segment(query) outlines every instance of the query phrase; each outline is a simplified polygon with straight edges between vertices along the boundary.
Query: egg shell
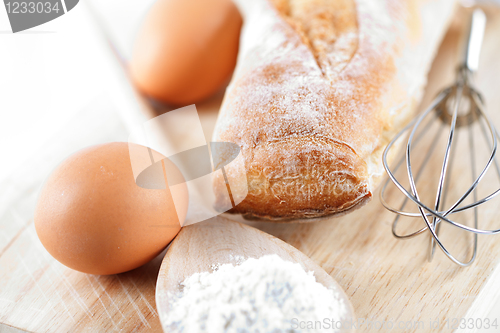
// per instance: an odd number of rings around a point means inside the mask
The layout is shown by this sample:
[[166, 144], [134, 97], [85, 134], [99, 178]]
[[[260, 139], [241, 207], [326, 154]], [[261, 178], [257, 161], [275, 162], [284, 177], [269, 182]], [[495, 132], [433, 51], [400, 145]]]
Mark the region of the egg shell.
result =
[[168, 104], [179, 105], [189, 105], [207, 98], [219, 90], [228, 80], [235, 66], [236, 62], [242, 18], [238, 10], [231, 0], [159, 0], [152, 7], [146, 17], [136, 39], [130, 64], [130, 70], [133, 80], [141, 91], [150, 97]]
[[[187, 211], [188, 199], [187, 186], [184, 192], [177, 191], [185, 205], [176, 209], [169, 189], [147, 189], [137, 186], [132, 172], [128, 143], [108, 143], [83, 149], [69, 157], [56, 168], [47, 180], [40, 194], [34, 217], [36, 231], [43, 245], [54, 258], [69, 267], [82, 272], [94, 274], [114, 274], [123, 272], [139, 267], [156, 257], [179, 232]], [[170, 171], [177, 168], [166, 158], [163, 163], [170, 164]]]

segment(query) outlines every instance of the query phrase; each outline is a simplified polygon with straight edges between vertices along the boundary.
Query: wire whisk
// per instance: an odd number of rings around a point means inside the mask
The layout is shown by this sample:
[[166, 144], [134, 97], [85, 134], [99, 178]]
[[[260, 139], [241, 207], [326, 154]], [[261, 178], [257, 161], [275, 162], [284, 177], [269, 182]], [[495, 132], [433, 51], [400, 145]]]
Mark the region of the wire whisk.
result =
[[[437, 245], [449, 259], [461, 266], [468, 266], [475, 260], [477, 253], [478, 234], [499, 234], [500, 229], [492, 230], [480, 229], [478, 225], [478, 206], [498, 196], [500, 187], [483, 197], [479, 198], [477, 188], [479, 183], [485, 176], [490, 167], [494, 164], [500, 180], [500, 168], [495, 158], [499, 135], [486, 111], [482, 95], [473, 87], [472, 78], [479, 65], [479, 55], [486, 23], [486, 17], [483, 11], [477, 7], [471, 14], [470, 26], [462, 64], [458, 69], [455, 83], [441, 92], [434, 100], [428, 108], [396, 135], [383, 152], [383, 164], [389, 177], [381, 189], [380, 198], [385, 208], [397, 214], [393, 222], [392, 229], [393, 235], [400, 239], [406, 239], [428, 232], [430, 233], [429, 262], [433, 257]], [[455, 153], [464, 154], [456, 142], [459, 131], [468, 133], [468, 141], [472, 184], [446, 209], [445, 204], [453, 182], [451, 171]], [[440, 170], [435, 170], [435, 174], [439, 173], [435, 199], [432, 205], [424, 203], [417, 187], [417, 183], [423, 174], [430, 173], [426, 169], [440, 138], [445, 136], [447, 141]], [[450, 252], [441, 239], [440, 234], [442, 221], [473, 234], [472, 253], [468, 260], [462, 261]], [[411, 233], [401, 234], [397, 232], [397, 226], [402, 216], [424, 219], [425, 226]], [[385, 200], [387, 186], [391, 180], [406, 197], [399, 208], [395, 208]], [[476, 136], [473, 131], [473, 125], [481, 132], [488, 152], [486, 161], [482, 167], [477, 167]], [[389, 165], [387, 159], [396, 145], [409, 131], [404, 157], [396, 158], [392, 169]], [[419, 168], [412, 166], [412, 156], [415, 152], [415, 147], [422, 141], [427, 140], [431, 138], [429, 149], [423, 153], [423, 158]], [[457, 214], [472, 210], [473, 224], [469, 226], [452, 219]], [[406, 167], [408, 185], [404, 187], [395, 175], [402, 165]], [[406, 209], [407, 203], [417, 204], [418, 212], [411, 212]], [[440, 127], [434, 135], [429, 135], [430, 129], [436, 126]]]

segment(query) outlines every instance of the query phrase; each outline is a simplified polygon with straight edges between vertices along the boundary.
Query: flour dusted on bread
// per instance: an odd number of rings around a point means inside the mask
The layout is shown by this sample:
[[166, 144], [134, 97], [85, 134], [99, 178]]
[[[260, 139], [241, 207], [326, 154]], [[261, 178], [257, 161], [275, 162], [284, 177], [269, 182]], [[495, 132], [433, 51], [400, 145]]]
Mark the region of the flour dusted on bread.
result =
[[358, 46], [358, 30], [355, 4], [353, 0], [271, 0], [272, 3], [285, 21], [297, 32], [301, 39], [303, 44], [309, 48], [324, 76], [331, 79], [341, 72], [346, 65], [354, 55]]
[[[420, 97], [430, 63], [445, 30], [454, 5], [452, 0], [425, 1], [319, 0], [236, 0], [244, 18], [237, 69], [226, 93], [214, 134], [214, 140], [235, 142], [243, 149], [249, 194], [232, 212], [247, 216], [275, 220], [303, 219], [343, 213], [361, 205], [370, 198], [383, 173], [381, 154], [388, 141], [408, 119]], [[227, 189], [221, 175], [213, 180], [219, 206], [226, 204], [223, 193]], [[234, 169], [227, 168], [226, 172], [230, 186], [238, 186]]]

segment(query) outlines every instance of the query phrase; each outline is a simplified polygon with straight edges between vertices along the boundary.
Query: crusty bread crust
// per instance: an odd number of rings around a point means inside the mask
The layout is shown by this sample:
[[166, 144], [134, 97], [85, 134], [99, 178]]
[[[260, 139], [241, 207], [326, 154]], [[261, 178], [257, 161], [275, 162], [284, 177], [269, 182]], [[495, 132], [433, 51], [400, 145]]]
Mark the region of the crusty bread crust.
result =
[[[370, 0], [236, 0], [245, 20], [241, 37], [238, 64], [231, 83], [226, 93], [214, 134], [214, 141], [234, 142], [242, 148], [247, 173], [248, 197], [230, 211], [252, 217], [276, 220], [314, 218], [347, 212], [370, 198], [383, 173], [381, 155], [389, 140], [409, 119], [421, 95], [431, 61], [445, 30], [454, 8], [453, 0], [424, 1]], [[221, 175], [214, 177], [214, 188], [217, 199], [216, 206], [227, 205], [226, 185]], [[225, 171], [230, 184], [238, 177], [229, 164]]]

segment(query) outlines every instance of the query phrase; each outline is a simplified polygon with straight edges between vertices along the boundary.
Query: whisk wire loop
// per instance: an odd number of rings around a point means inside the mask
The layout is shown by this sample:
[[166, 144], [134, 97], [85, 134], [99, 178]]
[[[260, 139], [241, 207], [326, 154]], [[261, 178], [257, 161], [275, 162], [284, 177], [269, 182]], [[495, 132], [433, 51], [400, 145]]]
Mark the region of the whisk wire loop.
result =
[[[383, 185], [380, 194], [381, 201], [385, 208], [397, 214], [393, 223], [392, 232], [396, 238], [411, 238], [423, 233], [428, 230], [431, 234], [429, 260], [433, 257], [436, 245], [454, 262], [462, 266], [470, 265], [476, 257], [477, 251], [477, 234], [493, 234], [500, 233], [500, 229], [487, 230], [478, 228], [478, 206], [494, 198], [500, 193], [500, 188], [479, 200], [476, 192], [477, 186], [494, 162], [500, 180], [500, 168], [495, 158], [499, 134], [485, 110], [482, 99], [478, 92], [470, 86], [463, 86], [464, 83], [471, 84], [468, 79], [459, 79], [456, 85], [443, 91], [423, 113], [410, 123], [390, 142], [383, 154], [383, 163], [389, 177]], [[442, 203], [446, 201], [447, 175], [453, 155], [453, 141], [457, 128], [468, 124], [479, 120], [481, 130], [490, 150], [490, 154], [486, 163], [478, 175], [476, 171], [476, 159], [474, 149], [474, 138], [471, 127], [469, 125], [469, 146], [471, 154], [471, 161], [472, 183], [461, 197], [446, 210], [442, 209]], [[420, 139], [426, 135], [430, 124], [438, 116], [442, 121], [441, 130], [449, 118], [441, 116], [443, 112], [448, 112], [444, 105], [451, 96], [455, 101], [451, 118], [450, 128], [433, 209], [422, 202], [416, 185], [436, 146], [440, 131], [437, 131], [419, 169], [415, 173], [412, 167], [411, 158], [411, 152]], [[460, 261], [448, 251], [439, 238], [440, 225], [442, 221], [459, 228], [474, 233], [473, 250], [471, 257], [468, 261]], [[410, 132], [404, 156], [396, 164], [392, 171], [388, 164], [387, 158], [395, 143], [408, 131]], [[397, 233], [397, 225], [401, 216], [424, 218], [425, 226], [414, 232], [402, 235]], [[406, 196], [399, 209], [393, 207], [384, 199], [389, 180]], [[465, 211], [473, 208], [473, 228], [452, 220], [447, 216]], [[406, 189], [396, 178], [395, 174], [402, 165], [404, 161], [406, 166], [410, 190]], [[469, 100], [469, 114], [459, 115], [460, 104], [465, 98]], [[418, 213], [409, 212], [404, 209], [409, 200], [417, 205]], [[433, 111], [437, 114], [427, 122], [422, 131], [416, 133], [423, 121]], [[472, 193], [473, 203], [459, 207]], [[468, 75], [465, 71], [459, 70], [459, 76]], [[484, 126], [482, 119], [488, 126]], [[465, 118], [470, 119], [465, 123]]]
[[[388, 176], [380, 192], [380, 200], [384, 207], [390, 211], [397, 214], [392, 224], [392, 232], [395, 237], [401, 239], [411, 238], [429, 231], [430, 235], [430, 242], [428, 259], [432, 260], [438, 246], [448, 258], [460, 266], [468, 266], [476, 259], [477, 253], [478, 234], [500, 234], [500, 229], [480, 229], [478, 223], [478, 207], [496, 197], [500, 192], [499, 188], [478, 200], [478, 185], [484, 178], [491, 165], [494, 165], [500, 182], [500, 166], [496, 160], [497, 144], [500, 137], [485, 109], [483, 98], [472, 84], [472, 74], [478, 67], [480, 48], [484, 33], [486, 18], [484, 12], [477, 8], [472, 12], [469, 32], [462, 64], [458, 69], [455, 84], [445, 89], [438, 95], [427, 109], [419, 115], [394, 137], [383, 152], [383, 164]], [[471, 176], [471, 184], [448, 209], [444, 209], [453, 175], [452, 171], [458, 144], [459, 128], [467, 128]], [[417, 185], [430, 161], [441, 136], [449, 125], [448, 132], [436, 190], [433, 208], [423, 203]], [[467, 260], [461, 261], [449, 251], [440, 238], [442, 222], [465, 231], [473, 233], [472, 253]], [[489, 150], [487, 160], [478, 173], [476, 152], [473, 128], [474, 123], [479, 123], [479, 128]], [[397, 225], [402, 216], [423, 219], [425, 225], [416, 231], [404, 234], [397, 233]], [[387, 187], [390, 181], [405, 195], [403, 201], [398, 210], [389, 204], [385, 198]], [[412, 164], [412, 152], [423, 138], [431, 138], [429, 149], [424, 155], [420, 166], [414, 170]], [[388, 164], [389, 153], [408, 131], [408, 139], [403, 156], [398, 159], [393, 170]], [[473, 214], [473, 227], [451, 220], [451, 215], [471, 210]], [[395, 174], [403, 165], [406, 166], [409, 189], [402, 185]], [[433, 137], [428, 136], [429, 129], [437, 117], [441, 120], [439, 129]], [[418, 212], [405, 211], [408, 202], [416, 204]], [[433, 114], [432, 118], [423, 126], [424, 120]], [[466, 199], [471, 199], [472, 203], [465, 204]]]

